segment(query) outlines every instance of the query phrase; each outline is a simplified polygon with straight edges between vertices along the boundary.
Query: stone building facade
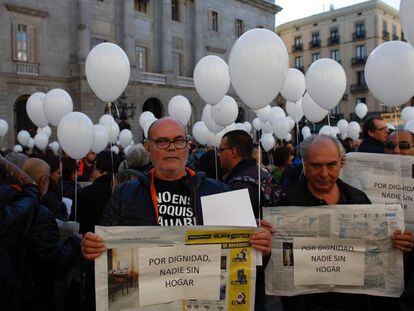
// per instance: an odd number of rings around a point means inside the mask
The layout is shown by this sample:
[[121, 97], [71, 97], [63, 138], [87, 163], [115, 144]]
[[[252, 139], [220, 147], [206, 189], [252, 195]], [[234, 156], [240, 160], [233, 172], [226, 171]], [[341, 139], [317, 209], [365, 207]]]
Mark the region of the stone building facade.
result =
[[285, 43], [289, 52], [290, 66], [297, 68], [305, 72], [314, 61], [320, 58], [332, 58], [341, 63], [347, 75], [347, 87], [343, 99], [332, 113], [349, 118], [356, 118], [354, 111], [357, 103], [362, 102], [367, 104], [369, 112], [375, 114], [383, 114], [392, 110], [382, 105], [369, 91], [364, 76], [364, 66], [370, 53], [379, 45], [390, 40], [404, 40], [400, 24], [398, 11], [386, 4], [378, 0], [373, 0], [339, 9], [335, 9], [331, 6], [330, 10], [319, 14], [289, 22], [279, 26], [276, 31]]
[[[129, 121], [136, 140], [142, 138], [137, 116], [144, 110], [151, 110], [159, 117], [167, 114], [167, 104], [171, 97], [181, 94], [187, 97], [193, 106], [192, 123], [200, 118], [204, 104], [195, 91], [192, 76], [197, 61], [206, 55], [217, 55], [227, 61], [232, 45], [243, 32], [258, 27], [275, 30], [275, 14], [282, 9], [271, 0], [67, 0], [0, 0], [0, 36], [2, 44], [0, 51], [0, 118], [7, 120], [9, 124], [9, 133], [3, 145], [14, 143], [16, 134], [20, 130], [29, 127], [25, 106], [28, 96], [37, 91], [46, 92], [54, 88], [64, 88], [72, 97], [75, 110], [84, 112], [96, 123], [105, 110], [105, 104], [98, 99], [89, 87], [85, 75], [85, 61], [89, 51], [97, 44], [107, 41], [120, 45], [128, 55], [131, 65], [131, 79], [125, 92], [129, 102], [134, 102], [136, 107], [135, 118]], [[243, 119], [252, 119], [251, 113], [246, 109]]]

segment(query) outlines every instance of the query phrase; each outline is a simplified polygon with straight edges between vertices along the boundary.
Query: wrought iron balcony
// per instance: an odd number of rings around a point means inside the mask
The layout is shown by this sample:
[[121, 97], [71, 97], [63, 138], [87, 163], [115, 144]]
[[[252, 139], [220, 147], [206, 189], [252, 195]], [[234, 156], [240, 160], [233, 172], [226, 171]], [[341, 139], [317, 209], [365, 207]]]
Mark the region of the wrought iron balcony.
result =
[[320, 39], [316, 39], [318, 40], [314, 40], [310, 41], [309, 46], [310, 49], [315, 48], [319, 48], [321, 45]]
[[361, 31], [354, 32], [353, 35], [353, 41], [362, 40], [366, 38], [366, 32], [365, 30], [361, 30]]
[[386, 31], [383, 31], [383, 38], [385, 41], [389, 41], [390, 39], [390, 32]]
[[301, 42], [300, 44], [296, 44], [292, 46], [292, 52], [302, 51], [303, 49], [303, 45]]
[[177, 79], [177, 85], [179, 86], [190, 87], [194, 87], [194, 82], [193, 78], [189, 77], [178, 76]]
[[25, 75], [38, 76], [39, 74], [40, 64], [23, 62], [17, 62], [16, 65], [16, 73], [21, 75]]
[[364, 65], [366, 63], [367, 59], [367, 57], [365, 56], [363, 57], [353, 57], [352, 60], [352, 66]]
[[140, 81], [145, 83], [160, 84], [165, 84], [167, 83], [167, 79], [166, 75], [162, 74], [153, 73], [147, 72], [140, 72]]
[[332, 36], [328, 38], [328, 46], [336, 45], [340, 43], [340, 36]]
[[366, 83], [357, 83], [359, 84], [355, 84], [351, 85], [351, 93], [363, 93], [368, 92], [368, 87]]

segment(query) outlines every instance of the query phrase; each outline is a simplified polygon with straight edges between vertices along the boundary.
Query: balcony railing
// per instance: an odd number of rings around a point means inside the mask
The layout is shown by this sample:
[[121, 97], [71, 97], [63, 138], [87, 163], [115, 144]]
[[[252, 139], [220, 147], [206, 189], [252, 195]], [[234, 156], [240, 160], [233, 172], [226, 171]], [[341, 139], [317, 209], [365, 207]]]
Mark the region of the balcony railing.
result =
[[389, 41], [390, 39], [390, 32], [386, 31], [383, 31], [383, 38], [385, 41]]
[[302, 51], [303, 49], [303, 44], [299, 43], [301, 44], [296, 44], [292, 46], [292, 52]]
[[179, 86], [190, 87], [194, 87], [194, 82], [193, 78], [188, 77], [178, 76], [177, 79], [177, 85]]
[[355, 84], [351, 85], [351, 93], [357, 93], [368, 92], [368, 87], [366, 83], [358, 83], [360, 84]]
[[340, 36], [337, 36], [333, 37], [329, 37], [328, 40], [328, 45], [330, 46], [335, 45], [340, 43]]
[[319, 48], [321, 45], [321, 43], [319, 39], [318, 40], [314, 40], [310, 41], [309, 46], [309, 48]]
[[364, 30], [360, 31], [358, 31], [353, 33], [353, 41], [361, 40], [366, 38], [366, 31]]
[[353, 57], [352, 60], [352, 66], [364, 65], [366, 63], [367, 59], [367, 57], [365, 56], [363, 57]]
[[147, 72], [140, 72], [140, 81], [146, 83], [161, 84], [165, 84], [167, 83], [167, 79], [166, 75], [162, 74], [153, 73]]
[[16, 73], [18, 74], [25, 75], [38, 76], [39, 74], [39, 70], [40, 66], [39, 64], [22, 62], [17, 62], [16, 65]]

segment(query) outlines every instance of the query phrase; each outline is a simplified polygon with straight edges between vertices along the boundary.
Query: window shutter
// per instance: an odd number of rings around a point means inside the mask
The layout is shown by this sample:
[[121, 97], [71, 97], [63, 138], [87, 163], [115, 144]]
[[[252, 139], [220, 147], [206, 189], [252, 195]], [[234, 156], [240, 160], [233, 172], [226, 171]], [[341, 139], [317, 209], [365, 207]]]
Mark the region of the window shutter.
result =
[[11, 33], [12, 39], [12, 58], [15, 62], [16, 61], [18, 60], [17, 49], [17, 29], [18, 25], [17, 23], [13, 23], [12, 26], [12, 35]]
[[28, 62], [31, 63], [35, 63], [36, 61], [36, 57], [35, 52], [36, 48], [35, 43], [36, 42], [35, 37], [35, 27], [31, 26], [33, 25], [28, 25], [27, 29], [28, 37]]

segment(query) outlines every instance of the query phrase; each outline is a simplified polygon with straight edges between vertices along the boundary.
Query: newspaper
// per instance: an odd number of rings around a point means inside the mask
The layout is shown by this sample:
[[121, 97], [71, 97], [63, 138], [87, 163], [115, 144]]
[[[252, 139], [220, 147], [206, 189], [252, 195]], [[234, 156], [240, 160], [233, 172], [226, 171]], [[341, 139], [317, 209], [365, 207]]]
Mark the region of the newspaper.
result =
[[346, 162], [341, 174], [341, 179], [352, 186], [365, 192], [372, 203], [387, 204], [402, 204], [404, 211], [407, 229], [414, 231], [414, 157], [410, 156], [405, 156], [367, 153], [348, 153], [346, 156]]
[[[312, 207], [276, 207], [264, 209], [264, 219], [271, 222], [275, 228], [276, 232], [273, 239], [271, 260], [267, 266], [265, 274], [266, 293], [270, 295], [284, 296], [328, 292], [335, 292], [365, 294], [380, 296], [399, 297], [403, 289], [403, 253], [393, 247], [391, 239], [394, 230], [400, 229], [404, 222], [403, 212], [400, 205], [336, 205], [334, 206]], [[345, 243], [362, 242], [364, 248], [359, 245], [354, 247], [359, 249], [356, 254], [361, 253], [360, 249], [364, 249], [363, 256], [362, 280], [360, 285], [338, 285], [342, 282], [322, 282], [312, 285], [313, 277], [310, 273], [306, 281], [301, 283], [311, 285], [295, 285], [296, 279], [303, 274], [296, 269], [297, 259], [295, 255], [298, 250], [297, 241], [305, 238], [311, 240], [317, 238], [329, 238], [336, 244], [338, 240], [351, 239]], [[352, 268], [352, 262], [343, 262], [343, 267]], [[356, 276], [353, 284], [359, 284]], [[347, 273], [340, 275], [344, 278], [348, 277]]]
[[[112, 311], [131, 310], [149, 311], [162, 310], [172, 311], [183, 310], [207, 310], [211, 311], [238, 310], [245, 311], [254, 310], [254, 305], [257, 252], [250, 247], [250, 236], [255, 232], [256, 228], [195, 226], [193, 227], [96, 227], [96, 232], [105, 242], [107, 251], [95, 261], [96, 310], [108, 310]], [[204, 297], [214, 297], [215, 299], [204, 299]]]

